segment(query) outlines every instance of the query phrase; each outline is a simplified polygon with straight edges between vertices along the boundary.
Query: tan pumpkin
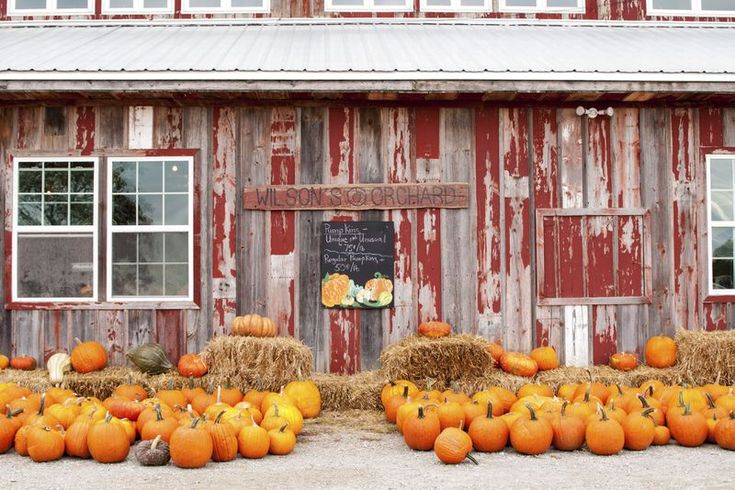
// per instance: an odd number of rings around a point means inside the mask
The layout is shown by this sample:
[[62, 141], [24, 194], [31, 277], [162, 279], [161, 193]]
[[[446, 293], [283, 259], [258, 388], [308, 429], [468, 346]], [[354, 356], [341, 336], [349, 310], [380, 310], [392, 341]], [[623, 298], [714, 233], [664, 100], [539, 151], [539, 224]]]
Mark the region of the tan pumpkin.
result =
[[236, 316], [232, 323], [232, 335], [239, 336], [271, 337], [275, 337], [277, 334], [277, 329], [275, 323], [269, 318], [254, 314], [249, 314], [242, 316]]

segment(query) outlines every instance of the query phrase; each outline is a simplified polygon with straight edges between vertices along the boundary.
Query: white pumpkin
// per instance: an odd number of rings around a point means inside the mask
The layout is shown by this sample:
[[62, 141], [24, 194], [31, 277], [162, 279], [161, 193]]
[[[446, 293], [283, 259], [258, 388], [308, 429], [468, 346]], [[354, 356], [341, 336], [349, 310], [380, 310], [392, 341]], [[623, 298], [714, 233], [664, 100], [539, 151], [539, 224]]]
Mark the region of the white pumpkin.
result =
[[49, 374], [51, 384], [60, 384], [63, 380], [64, 373], [71, 369], [71, 359], [69, 355], [65, 353], [56, 353], [49, 358], [47, 362], [47, 367]]

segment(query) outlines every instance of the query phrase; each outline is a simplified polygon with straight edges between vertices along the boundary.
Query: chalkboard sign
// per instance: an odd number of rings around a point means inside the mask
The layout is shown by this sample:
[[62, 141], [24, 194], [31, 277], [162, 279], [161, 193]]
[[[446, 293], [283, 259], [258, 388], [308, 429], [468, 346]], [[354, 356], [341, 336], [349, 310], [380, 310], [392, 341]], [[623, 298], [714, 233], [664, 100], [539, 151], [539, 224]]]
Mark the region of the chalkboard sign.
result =
[[329, 308], [389, 308], [393, 302], [394, 240], [393, 222], [355, 221], [351, 222], [323, 222], [321, 232], [321, 301], [323, 306]]

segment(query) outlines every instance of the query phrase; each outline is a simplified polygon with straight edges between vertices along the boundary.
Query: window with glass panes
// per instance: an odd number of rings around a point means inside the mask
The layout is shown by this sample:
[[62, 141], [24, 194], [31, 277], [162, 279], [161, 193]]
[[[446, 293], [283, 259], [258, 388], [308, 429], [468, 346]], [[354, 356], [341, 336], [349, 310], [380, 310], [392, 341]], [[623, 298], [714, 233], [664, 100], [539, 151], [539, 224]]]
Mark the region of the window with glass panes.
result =
[[270, 0], [182, 0], [182, 13], [223, 12], [261, 13], [270, 12]]
[[500, 0], [499, 6], [499, 10], [509, 12], [578, 12], [582, 13], [586, 10], [584, 0]]
[[716, 16], [731, 16], [735, 15], [735, 0], [648, 0], [647, 5], [647, 15], [671, 15]]
[[155, 13], [173, 13], [173, 4], [172, 0], [103, 0], [102, 9], [103, 13], [119, 14], [126, 13], [140, 13], [144, 14]]
[[94, 14], [94, 3], [90, 0], [8, 0], [8, 13], [11, 15], [43, 15], [47, 14], [51, 15], [90, 14]]
[[72, 158], [50, 159], [16, 158], [13, 163], [14, 167], [13, 275], [12, 296], [15, 301], [57, 300], [72, 301], [91, 301], [97, 298], [97, 198], [97, 160], [93, 158]]
[[733, 294], [735, 290], [734, 277], [735, 258], [733, 244], [735, 229], [735, 155], [709, 155], [706, 160], [707, 164], [707, 186], [709, 231], [708, 236], [710, 283], [710, 294]]
[[108, 296], [115, 300], [157, 300], [162, 298], [191, 300], [193, 288], [192, 277], [192, 257], [193, 245], [192, 160], [185, 158], [109, 158], [108, 194], [111, 200], [108, 213], [107, 245], [108, 249]]
[[491, 0], [421, 0], [420, 6], [422, 11], [451, 12], [482, 12], [491, 10]]
[[325, 0], [325, 11], [413, 11], [413, 0]]

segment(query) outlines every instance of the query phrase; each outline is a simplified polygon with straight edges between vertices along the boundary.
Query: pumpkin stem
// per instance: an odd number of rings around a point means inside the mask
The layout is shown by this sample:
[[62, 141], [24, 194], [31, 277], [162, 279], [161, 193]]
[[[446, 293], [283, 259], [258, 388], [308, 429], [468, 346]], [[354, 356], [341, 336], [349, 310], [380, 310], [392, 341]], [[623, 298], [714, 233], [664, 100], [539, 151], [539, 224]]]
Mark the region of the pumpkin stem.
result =
[[6, 409], [6, 418], [10, 419], [22, 413], [25, 410], [22, 408], [20, 408], [14, 411], [11, 410], [10, 405], [7, 404], [5, 405]]
[[735, 420], [735, 411], [730, 411], [729, 416], [731, 420]]
[[679, 390], [678, 399], [679, 406], [684, 407], [685, 407], [685, 404], [683, 395], [683, 391], [684, 390], [680, 391]]
[[478, 465], [479, 464], [475, 457], [468, 453], [466, 457], [472, 462], [476, 465]]
[[616, 383], [614, 386], [615, 386], [617, 390], [619, 395], [622, 395], [623, 393], [623, 391], [620, 385]]
[[77, 344], [81, 344], [82, 342], [79, 337], [75, 337], [74, 340], [76, 343]]
[[161, 435], [157, 435], [153, 441], [152, 442], [150, 448], [151, 450], [155, 450], [157, 446], [161, 440]]
[[217, 392], [216, 403], [221, 403], [221, 393], [222, 387], [220, 384], [217, 389]]
[[106, 423], [110, 423], [112, 419], [112, 414], [108, 411], [106, 415], [105, 420]]
[[686, 416], [691, 415], [691, 406], [687, 403], [688, 404], [684, 404], [684, 410], [683, 415]]
[[45, 408], [46, 397], [46, 393], [44, 392], [41, 396], [41, 400], [39, 409], [38, 414], [39, 415], [43, 416]]
[[715, 405], [714, 400], [710, 394], [709, 393], [705, 393], [706, 398], [708, 403], [709, 408], [715, 408]]
[[154, 409], [156, 416], [156, 420], [160, 422], [161, 421], [163, 421], [163, 417], [161, 408], [160, 404], [156, 404], [154, 408]]
[[221, 421], [222, 417], [226, 412], [226, 410], [222, 410], [217, 416], [215, 419], [214, 423], [218, 425]]
[[487, 418], [493, 418], [493, 406], [491, 401], [488, 401], [487, 414]]
[[404, 385], [403, 394], [404, 399], [408, 399], [409, 387], [408, 385]]
[[283, 425], [279, 430], [279, 432], [285, 432], [285, 431], [288, 426], [287, 422], [286, 424]]
[[652, 418], [651, 415], [655, 410], [655, 408], [647, 408], [640, 414], [644, 417], [647, 417]]
[[637, 396], [642, 405], [642, 408], [647, 409], [645, 408], [649, 408], [649, 404], [646, 399], [646, 397], [641, 394], [640, 394]]
[[460, 420], [459, 426], [459, 430], [463, 430], [464, 428], [464, 422], [465, 422], [464, 420]]
[[195, 429], [197, 427], [197, 423], [198, 425], [200, 419], [198, 418], [194, 418], [190, 427], [191, 429]]
[[609, 419], [604, 409], [600, 405], [599, 410], [599, 411], [601, 415], [601, 421], [608, 421]]
[[418, 410], [418, 418], [421, 419], [425, 417], [424, 408], [424, 406], [423, 405], [419, 405]]
[[566, 409], [569, 403], [567, 400], [565, 400], [562, 405], [561, 410], [561, 415], [562, 417], [566, 416]]
[[532, 406], [528, 403], [526, 403], [525, 407], [529, 410], [530, 414], [530, 420], [534, 421], [538, 420], [536, 416], [536, 414]]
[[654, 389], [653, 385], [649, 385], [648, 389], [647, 391], [649, 392], [648, 396], [651, 397], [652, 397], [654, 393]]

